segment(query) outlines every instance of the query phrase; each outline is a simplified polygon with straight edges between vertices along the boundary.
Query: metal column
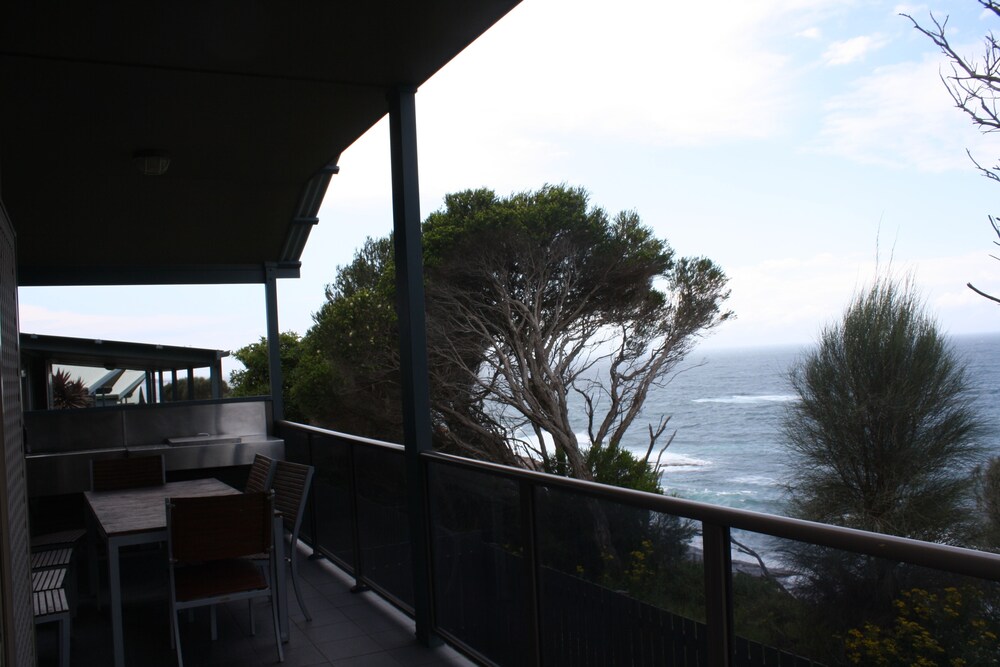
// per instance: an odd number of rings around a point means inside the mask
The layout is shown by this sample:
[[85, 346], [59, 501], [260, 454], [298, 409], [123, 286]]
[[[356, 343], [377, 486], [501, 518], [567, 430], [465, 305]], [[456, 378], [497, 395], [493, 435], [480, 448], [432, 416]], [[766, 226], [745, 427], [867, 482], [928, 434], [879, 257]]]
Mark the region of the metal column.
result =
[[268, 347], [269, 359], [269, 375], [272, 404], [272, 419], [276, 422], [284, 419], [283, 393], [283, 379], [280, 355], [280, 338], [278, 316], [278, 306], [276, 276], [276, 270], [274, 265], [269, 264], [265, 266], [265, 291]]
[[397, 306], [400, 336], [400, 361], [407, 492], [413, 573], [415, 619], [417, 640], [426, 646], [435, 643], [432, 602], [428, 512], [425, 482], [420, 453], [431, 449], [431, 431], [420, 226], [415, 110], [415, 89], [400, 87], [389, 92], [390, 130]]

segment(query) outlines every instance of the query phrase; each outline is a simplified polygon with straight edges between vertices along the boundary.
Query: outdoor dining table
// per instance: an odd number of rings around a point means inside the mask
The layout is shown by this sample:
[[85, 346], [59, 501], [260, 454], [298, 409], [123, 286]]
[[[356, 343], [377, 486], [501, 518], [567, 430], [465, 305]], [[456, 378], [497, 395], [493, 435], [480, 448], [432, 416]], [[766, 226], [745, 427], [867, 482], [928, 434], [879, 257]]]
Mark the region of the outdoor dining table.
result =
[[[235, 494], [241, 492], [216, 479], [198, 479], [166, 483], [162, 485], [114, 491], [89, 491], [84, 494], [91, 512], [93, 527], [107, 544], [114, 661], [116, 667], [124, 667], [124, 645], [122, 613], [122, 597], [119, 561], [119, 551], [124, 546], [167, 542], [165, 499], [169, 497], [185, 497]], [[288, 637], [286, 597], [284, 593], [285, 567], [279, 567], [275, 587], [279, 602], [279, 623], [282, 640], [287, 641]], [[284, 539], [276, 539], [274, 557], [278, 563], [284, 563]], [[280, 515], [275, 513], [274, 535], [281, 536], [282, 524]]]

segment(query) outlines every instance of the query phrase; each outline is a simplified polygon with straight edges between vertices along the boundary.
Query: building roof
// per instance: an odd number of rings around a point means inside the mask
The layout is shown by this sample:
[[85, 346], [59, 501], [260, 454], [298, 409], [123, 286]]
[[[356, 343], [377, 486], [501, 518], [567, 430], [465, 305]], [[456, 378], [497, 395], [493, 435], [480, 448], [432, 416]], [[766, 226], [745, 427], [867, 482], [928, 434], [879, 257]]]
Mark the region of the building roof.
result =
[[[206, 3], [177, 3], [168, 1], [46, 4], [16, 0], [0, 6], [0, 196], [18, 235], [19, 285], [154, 284], [263, 282], [265, 265], [274, 267], [279, 277], [297, 277], [300, 256], [340, 154], [389, 111], [385, 93], [396, 86], [418, 87], [512, 8], [519, 0], [302, 0], [290, 3], [224, 0]], [[142, 176], [133, 160], [141, 150], [169, 157], [169, 169], [161, 176]]]
[[229, 355], [228, 351], [176, 346], [150, 344], [20, 333], [20, 353], [26, 357], [37, 357], [53, 363], [69, 365], [91, 366], [109, 369], [131, 369], [153, 371], [167, 371], [189, 369], [211, 368], [221, 359]]

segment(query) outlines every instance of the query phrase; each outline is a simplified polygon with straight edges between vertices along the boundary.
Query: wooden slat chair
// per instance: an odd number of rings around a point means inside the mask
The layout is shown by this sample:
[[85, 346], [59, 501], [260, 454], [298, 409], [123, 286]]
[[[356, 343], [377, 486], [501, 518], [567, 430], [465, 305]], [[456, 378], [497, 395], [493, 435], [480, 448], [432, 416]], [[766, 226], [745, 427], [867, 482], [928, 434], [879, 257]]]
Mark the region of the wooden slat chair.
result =
[[275, 507], [282, 515], [284, 527], [290, 537], [290, 547], [285, 550], [286, 560], [290, 563], [292, 582], [298, 604], [307, 620], [312, 620], [301, 593], [298, 570], [297, 543], [301, 524], [314, 472], [315, 467], [279, 460], [275, 464], [271, 487], [275, 496]]
[[69, 663], [71, 611], [63, 585], [67, 575], [67, 569], [63, 567], [57, 567], [50, 569], [44, 569], [32, 572], [32, 589], [34, 620], [36, 624], [51, 622], [59, 622], [59, 641], [60, 663], [61, 667], [67, 667]]
[[262, 492], [270, 489], [275, 467], [275, 461], [269, 457], [259, 454], [255, 454], [244, 490], [247, 493]]
[[70, 661], [71, 614], [64, 589], [59, 588], [33, 591], [33, 602], [34, 624], [39, 625], [52, 622], [58, 623], [59, 643], [59, 661], [60, 667], [69, 667]]
[[30, 541], [31, 551], [31, 567], [32, 571], [46, 569], [67, 568], [66, 596], [70, 605], [71, 614], [75, 618], [78, 598], [79, 564], [79, 556], [77, 548], [80, 540], [86, 536], [86, 530], [81, 528], [58, 531], [33, 536]]
[[[166, 503], [170, 584], [171, 630], [179, 667], [183, 667], [178, 614], [180, 610], [257, 597], [270, 597], [274, 632], [279, 661], [284, 661], [279, 625], [277, 596], [272, 594], [271, 582], [276, 581], [272, 529], [275, 496], [270, 492], [185, 498], [167, 498]], [[247, 556], [262, 553], [269, 557], [269, 577]], [[251, 605], [250, 627], [253, 634], [255, 629]]]
[[128, 457], [121, 459], [97, 459], [91, 461], [91, 487], [93, 491], [107, 491], [128, 489], [152, 486], [162, 486], [165, 482], [164, 461], [162, 455], [152, 456]]
[[44, 571], [64, 570], [65, 574], [63, 586], [66, 592], [66, 596], [70, 606], [71, 616], [76, 617], [76, 570], [73, 566], [74, 552], [72, 548], [67, 547], [34, 552], [31, 555], [31, 569], [33, 574]]

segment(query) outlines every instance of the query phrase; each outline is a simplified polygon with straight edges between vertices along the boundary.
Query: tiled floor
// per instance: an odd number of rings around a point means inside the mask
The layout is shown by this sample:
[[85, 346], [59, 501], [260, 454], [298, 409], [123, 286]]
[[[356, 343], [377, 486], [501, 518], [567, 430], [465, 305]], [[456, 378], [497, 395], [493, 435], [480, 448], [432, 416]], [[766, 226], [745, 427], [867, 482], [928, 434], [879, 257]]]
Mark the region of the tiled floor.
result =
[[[308, 548], [300, 552], [303, 592], [313, 620], [306, 621], [289, 589], [290, 641], [284, 645], [286, 666], [296, 667], [333, 665], [337, 667], [466, 666], [473, 664], [447, 646], [428, 649], [415, 642], [413, 622], [372, 592], [357, 594], [350, 593], [351, 580], [325, 560], [308, 561]], [[255, 606], [257, 635], [250, 636], [247, 603], [232, 604], [218, 609], [219, 640], [211, 642], [207, 609], [197, 610], [192, 624], [182, 613], [182, 638], [184, 663], [190, 667], [254, 667], [277, 664], [277, 655], [272, 632], [269, 607], [265, 602]], [[151, 553], [125, 559], [127, 589], [125, 615], [126, 661], [130, 667], [157, 667], [177, 664], [169, 639], [169, 614], [165, 595], [166, 577], [149, 575], [160, 570], [156, 564], [163, 554]], [[81, 604], [72, 629], [72, 666], [77, 667], [102, 667], [111, 665], [111, 637], [106, 605], [102, 614], [92, 602]], [[39, 666], [57, 665], [55, 627], [51, 624], [38, 627]]]

